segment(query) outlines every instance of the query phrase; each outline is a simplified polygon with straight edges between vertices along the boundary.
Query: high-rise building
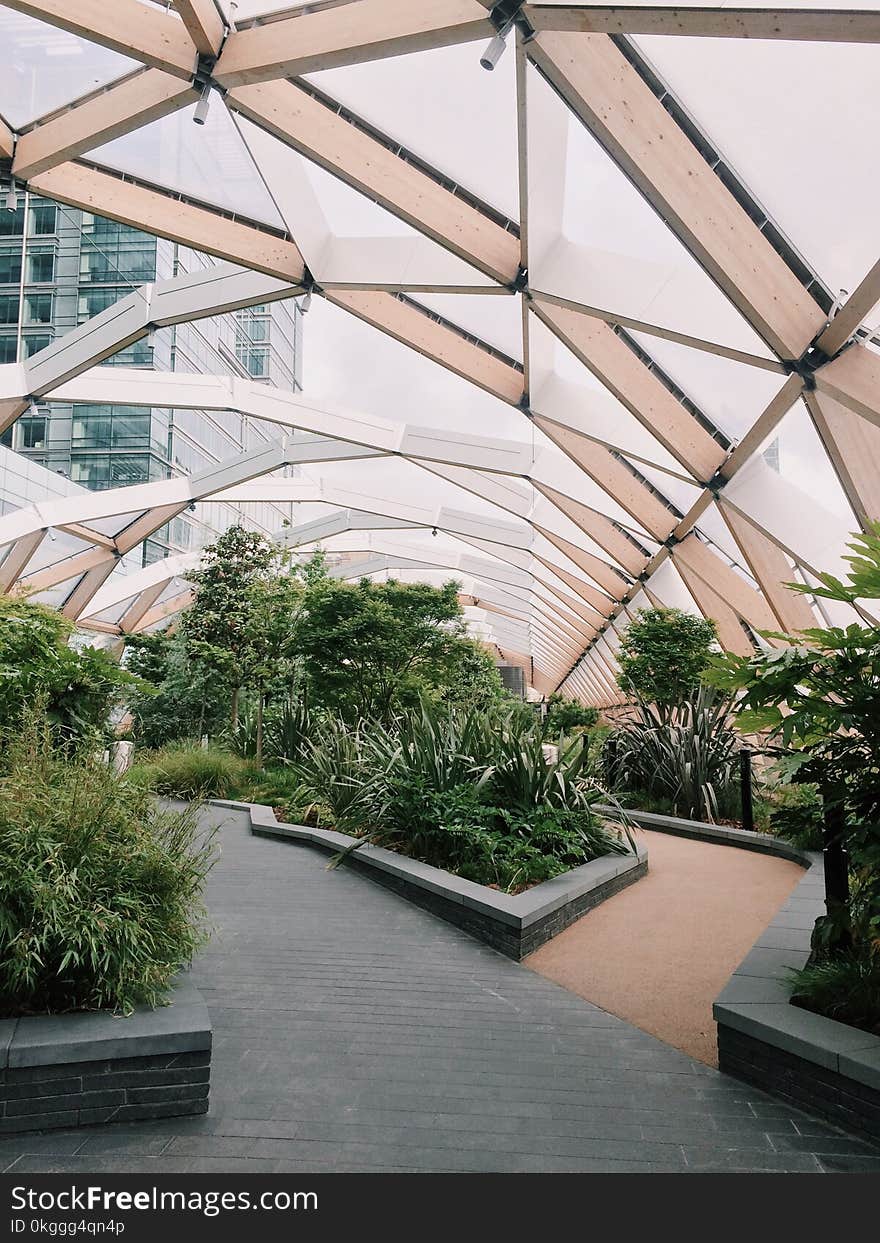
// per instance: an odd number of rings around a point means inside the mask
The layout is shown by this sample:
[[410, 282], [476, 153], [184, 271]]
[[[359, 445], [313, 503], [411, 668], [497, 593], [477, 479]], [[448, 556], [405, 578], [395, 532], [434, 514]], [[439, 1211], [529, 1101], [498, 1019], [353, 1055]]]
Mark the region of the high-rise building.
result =
[[[0, 363], [20, 362], [144, 284], [210, 266], [215, 261], [190, 249], [94, 215], [31, 196], [21, 196], [16, 212], [0, 210]], [[81, 487], [100, 489], [195, 473], [282, 437], [280, 429], [235, 413], [98, 405], [53, 404], [37, 405], [4, 434], [3, 443]], [[302, 315], [290, 299], [161, 329], [106, 360], [111, 365], [170, 371], [241, 376], [291, 391], [301, 389]], [[196, 549], [235, 520], [271, 533], [290, 515], [287, 507], [271, 504], [249, 506], [244, 514], [227, 505], [207, 502], [175, 519], [146, 542], [142, 558], [148, 562], [169, 552]]]

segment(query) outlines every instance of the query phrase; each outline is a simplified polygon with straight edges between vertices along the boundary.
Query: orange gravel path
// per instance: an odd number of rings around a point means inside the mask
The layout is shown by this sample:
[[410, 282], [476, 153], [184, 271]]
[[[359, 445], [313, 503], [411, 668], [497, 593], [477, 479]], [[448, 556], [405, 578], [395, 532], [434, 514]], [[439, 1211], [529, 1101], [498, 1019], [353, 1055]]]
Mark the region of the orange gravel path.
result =
[[649, 874], [587, 914], [524, 961], [528, 967], [604, 1009], [709, 1064], [717, 1065], [716, 1038], [711, 1009], [715, 997], [804, 873], [794, 862], [734, 848], [645, 831], [639, 835], [649, 854]]

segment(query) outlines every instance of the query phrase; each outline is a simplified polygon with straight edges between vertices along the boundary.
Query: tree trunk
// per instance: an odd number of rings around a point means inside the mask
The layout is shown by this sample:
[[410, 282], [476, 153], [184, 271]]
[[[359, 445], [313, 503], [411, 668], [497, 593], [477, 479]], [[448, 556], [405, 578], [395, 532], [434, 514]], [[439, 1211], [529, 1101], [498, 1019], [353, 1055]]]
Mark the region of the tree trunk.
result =
[[263, 723], [264, 695], [263, 688], [260, 686], [257, 705], [256, 734], [255, 758], [258, 766], [262, 768], [263, 746]]
[[240, 686], [235, 686], [232, 696], [231, 713], [231, 721], [233, 730], [237, 730], [239, 721], [239, 702]]

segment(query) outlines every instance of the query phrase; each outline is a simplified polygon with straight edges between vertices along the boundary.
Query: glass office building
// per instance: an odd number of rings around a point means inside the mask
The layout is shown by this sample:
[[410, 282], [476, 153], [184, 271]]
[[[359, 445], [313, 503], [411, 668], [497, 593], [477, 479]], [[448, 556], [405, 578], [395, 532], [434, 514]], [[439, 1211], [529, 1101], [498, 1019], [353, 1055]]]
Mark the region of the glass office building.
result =
[[[26, 360], [56, 338], [107, 308], [139, 286], [210, 266], [214, 261], [203, 254], [103, 218], [32, 196], [20, 196], [17, 211], [0, 211], [0, 364]], [[88, 489], [102, 489], [198, 472], [281, 437], [281, 430], [236, 413], [57, 403], [36, 406], [4, 434], [3, 443], [56, 474]], [[157, 330], [114, 355], [106, 365], [244, 377], [290, 391], [301, 389], [302, 315], [290, 299]], [[202, 546], [217, 531], [239, 520], [270, 534], [291, 517], [288, 507], [271, 504], [249, 505], [245, 514], [220, 503], [202, 503], [162, 528], [144, 546], [143, 561]]]

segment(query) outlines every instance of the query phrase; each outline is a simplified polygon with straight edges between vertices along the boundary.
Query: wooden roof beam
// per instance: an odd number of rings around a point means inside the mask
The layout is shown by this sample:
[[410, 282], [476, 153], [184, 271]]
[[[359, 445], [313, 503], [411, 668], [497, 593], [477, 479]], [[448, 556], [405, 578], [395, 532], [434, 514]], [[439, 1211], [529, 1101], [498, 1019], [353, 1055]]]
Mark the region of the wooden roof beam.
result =
[[604, 34], [578, 34], [543, 31], [528, 43], [528, 54], [575, 113], [768, 344], [784, 359], [799, 359], [825, 324], [824, 313], [612, 40]]
[[290, 77], [465, 42], [495, 33], [485, 6], [476, 0], [361, 0], [357, 3], [302, 14], [235, 32], [228, 38], [216, 68], [216, 79], [228, 87]]

